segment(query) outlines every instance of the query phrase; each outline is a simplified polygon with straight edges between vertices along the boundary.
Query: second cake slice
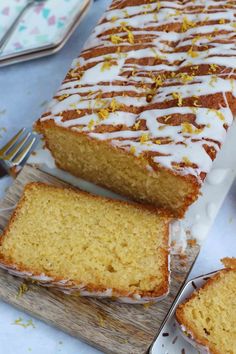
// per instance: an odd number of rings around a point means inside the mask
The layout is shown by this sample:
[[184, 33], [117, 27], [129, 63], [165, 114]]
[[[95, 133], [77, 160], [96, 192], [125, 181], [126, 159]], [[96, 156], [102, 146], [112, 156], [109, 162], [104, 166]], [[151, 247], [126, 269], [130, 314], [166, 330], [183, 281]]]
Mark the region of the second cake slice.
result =
[[170, 217], [163, 212], [156, 209], [95, 196], [88, 193], [67, 188], [61, 188], [39, 183], [32, 183], [27, 185], [20, 201], [7, 227], [1, 240], [0, 253], [0, 266], [17, 275], [38, 280], [42, 285], [53, 286], [70, 293], [77, 291], [80, 295], [110, 297], [117, 297], [121, 300], [128, 302], [136, 302], [155, 301], [168, 293], [169, 282], [168, 259], [168, 238]]

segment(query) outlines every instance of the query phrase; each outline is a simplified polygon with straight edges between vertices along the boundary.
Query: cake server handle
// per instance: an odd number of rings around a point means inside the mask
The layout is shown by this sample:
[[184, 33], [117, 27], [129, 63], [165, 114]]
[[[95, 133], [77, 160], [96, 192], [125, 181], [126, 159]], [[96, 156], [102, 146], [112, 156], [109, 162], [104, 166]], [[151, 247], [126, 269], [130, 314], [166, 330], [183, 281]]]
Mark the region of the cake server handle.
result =
[[22, 17], [25, 13], [33, 4], [38, 3], [43, 1], [41, 0], [28, 0], [27, 2], [18, 15], [13, 22], [9, 28], [3, 36], [0, 41], [0, 54], [1, 54], [8, 42], [11, 36], [15, 30]]

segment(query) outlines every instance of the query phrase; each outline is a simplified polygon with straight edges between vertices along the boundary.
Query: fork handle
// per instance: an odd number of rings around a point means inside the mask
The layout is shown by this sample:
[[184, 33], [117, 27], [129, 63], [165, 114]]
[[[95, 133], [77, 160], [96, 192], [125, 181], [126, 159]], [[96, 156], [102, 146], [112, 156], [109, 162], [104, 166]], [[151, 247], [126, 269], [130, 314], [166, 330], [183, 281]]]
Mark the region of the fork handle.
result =
[[11, 36], [15, 30], [22, 17], [29, 8], [34, 4], [34, 0], [31, 0], [26, 3], [26, 4], [15, 19], [0, 41], [0, 52], [1, 54], [7, 44]]

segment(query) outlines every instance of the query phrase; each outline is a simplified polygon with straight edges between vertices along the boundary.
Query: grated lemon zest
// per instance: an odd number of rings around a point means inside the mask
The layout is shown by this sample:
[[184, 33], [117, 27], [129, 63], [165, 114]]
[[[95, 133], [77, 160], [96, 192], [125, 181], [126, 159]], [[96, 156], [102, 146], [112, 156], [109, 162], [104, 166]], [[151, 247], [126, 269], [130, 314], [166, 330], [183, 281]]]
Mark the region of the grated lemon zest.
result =
[[92, 119], [91, 119], [88, 124], [88, 128], [89, 130], [93, 130], [94, 128], [95, 121]]
[[185, 32], [189, 29], [194, 27], [195, 25], [195, 23], [190, 21], [189, 20], [186, 15], [185, 17], [184, 15], [183, 20], [183, 21], [181, 29], [182, 32]]
[[131, 146], [130, 151], [133, 155], [134, 154], [136, 153], [136, 148], [133, 146]]
[[115, 35], [111, 35], [110, 38], [111, 42], [114, 44], [118, 44], [122, 42], [124, 40], [119, 36]]
[[98, 111], [98, 115], [101, 120], [107, 119], [109, 115], [109, 113], [108, 109], [103, 108]]
[[182, 106], [183, 99], [182, 98], [181, 94], [177, 92], [173, 92], [172, 95], [173, 98], [178, 100], [178, 106]]
[[141, 137], [140, 139], [140, 143], [143, 144], [147, 143], [147, 142], [149, 139], [149, 134], [148, 133], [144, 133]]

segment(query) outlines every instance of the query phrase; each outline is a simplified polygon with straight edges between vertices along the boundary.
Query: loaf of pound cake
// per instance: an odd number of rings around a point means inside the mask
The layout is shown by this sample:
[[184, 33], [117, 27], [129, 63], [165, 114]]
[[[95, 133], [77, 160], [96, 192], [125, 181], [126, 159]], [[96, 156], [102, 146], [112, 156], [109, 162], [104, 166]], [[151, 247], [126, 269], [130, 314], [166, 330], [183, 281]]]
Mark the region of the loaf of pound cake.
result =
[[236, 50], [235, 46], [236, 26], [236, 1], [218, 0], [153, 1], [149, 0], [114, 0], [90, 36], [79, 58], [75, 59], [59, 90], [49, 105], [47, 111], [35, 125], [37, 131], [44, 135], [47, 147], [51, 150], [58, 167], [123, 195], [169, 209], [178, 217], [182, 217], [190, 204], [197, 199], [202, 184], [209, 170], [226, 137], [227, 130], [231, 126], [236, 109], [235, 86]]
[[236, 258], [227, 258], [223, 260], [226, 268], [220, 271], [206, 282], [204, 286], [193, 293], [193, 295], [177, 308], [176, 315], [177, 320], [185, 334], [191, 342], [201, 350], [201, 353], [222, 354], [236, 354], [236, 303], [235, 299], [236, 289]]
[[169, 278], [168, 257], [169, 251], [168, 242], [170, 217], [166, 213], [155, 208], [114, 200], [92, 195], [88, 193], [68, 188], [62, 188], [40, 183], [31, 183], [26, 186], [22, 197], [1, 238], [0, 251], [0, 267], [6, 269], [14, 275], [36, 280], [42, 285], [54, 287], [66, 293], [73, 293], [83, 296], [88, 296], [116, 298], [120, 301], [130, 303], [142, 303], [160, 300], [168, 293], [169, 285]]

